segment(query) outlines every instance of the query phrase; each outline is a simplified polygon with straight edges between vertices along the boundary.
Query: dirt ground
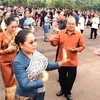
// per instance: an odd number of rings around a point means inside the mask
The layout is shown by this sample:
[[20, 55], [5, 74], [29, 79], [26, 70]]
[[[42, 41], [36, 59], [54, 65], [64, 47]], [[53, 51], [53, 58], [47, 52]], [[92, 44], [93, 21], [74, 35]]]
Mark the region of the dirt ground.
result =
[[[79, 65], [77, 71], [77, 75], [76, 80], [73, 87], [72, 92], [72, 94], [73, 100], [100, 100], [100, 56], [94, 55], [91, 50], [91, 48], [96, 46], [96, 45], [100, 44], [100, 28], [98, 31], [98, 35], [97, 39], [88, 39], [90, 31], [90, 28], [85, 28], [84, 34], [83, 34], [85, 41], [85, 43], [86, 47], [84, 51], [78, 55], [79, 57]], [[66, 100], [65, 96], [57, 97], [56, 94], [60, 89], [59, 83], [57, 81], [58, 77], [58, 73], [57, 70], [54, 70], [49, 72], [49, 81], [45, 84], [46, 90], [45, 100]], [[39, 51], [47, 57], [48, 57], [50, 62], [52, 62], [56, 59], [55, 58], [56, 47], [53, 47], [49, 44], [51, 43], [45, 42], [43, 40], [43, 32], [42, 28], [39, 28], [37, 31], [37, 33], [35, 33], [36, 37], [38, 37], [38, 48], [37, 46], [38, 51]], [[4, 100], [4, 86], [2, 81], [1, 74], [0, 76], [0, 100]]]

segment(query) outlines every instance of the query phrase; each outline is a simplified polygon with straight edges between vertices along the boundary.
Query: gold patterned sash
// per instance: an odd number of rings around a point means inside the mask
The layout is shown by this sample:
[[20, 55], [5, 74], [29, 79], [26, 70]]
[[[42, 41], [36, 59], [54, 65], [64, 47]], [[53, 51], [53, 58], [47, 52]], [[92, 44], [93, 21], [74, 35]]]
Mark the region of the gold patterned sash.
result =
[[15, 94], [16, 86], [11, 86], [13, 87], [7, 87], [5, 90], [5, 100], [15, 100], [14, 97], [15, 99]]
[[20, 96], [17, 94], [15, 94], [15, 100], [35, 100], [34, 97], [30, 97]]

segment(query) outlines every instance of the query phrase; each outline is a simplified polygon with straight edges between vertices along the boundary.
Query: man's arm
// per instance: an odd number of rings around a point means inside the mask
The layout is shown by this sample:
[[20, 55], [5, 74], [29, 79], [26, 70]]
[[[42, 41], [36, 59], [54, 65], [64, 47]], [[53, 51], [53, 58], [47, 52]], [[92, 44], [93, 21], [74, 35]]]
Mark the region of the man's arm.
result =
[[54, 34], [50, 33], [48, 39], [49, 37], [50, 43], [52, 46], [57, 46], [59, 42], [59, 37], [60, 37], [58, 32], [58, 34]]

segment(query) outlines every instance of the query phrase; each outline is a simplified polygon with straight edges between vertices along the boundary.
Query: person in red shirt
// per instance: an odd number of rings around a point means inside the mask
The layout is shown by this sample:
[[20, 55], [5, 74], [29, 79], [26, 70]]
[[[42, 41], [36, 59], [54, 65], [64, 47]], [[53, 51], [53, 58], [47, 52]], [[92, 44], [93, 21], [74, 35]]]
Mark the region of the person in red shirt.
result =
[[77, 71], [78, 62], [78, 58], [77, 53], [82, 51], [85, 47], [83, 35], [78, 31], [75, 29], [76, 25], [76, 23], [75, 18], [71, 16], [71, 18], [70, 16], [67, 20], [67, 25], [66, 23], [67, 28], [63, 30], [59, 31], [59, 33], [55, 35], [51, 34], [49, 35], [49, 39], [52, 46], [56, 46], [59, 45], [59, 50], [58, 54], [57, 61], [60, 61], [61, 60], [63, 56], [62, 53], [64, 47], [68, 55], [68, 59], [70, 59], [70, 61], [66, 62], [61, 68], [59, 72], [59, 82], [61, 87], [61, 91], [60, 91], [55, 95], [60, 96], [64, 94], [67, 99], [68, 100], [73, 100], [71, 95], [71, 91], [76, 77]]
[[93, 53], [96, 55], [100, 56], [100, 45], [99, 45], [94, 48], [93, 49]]

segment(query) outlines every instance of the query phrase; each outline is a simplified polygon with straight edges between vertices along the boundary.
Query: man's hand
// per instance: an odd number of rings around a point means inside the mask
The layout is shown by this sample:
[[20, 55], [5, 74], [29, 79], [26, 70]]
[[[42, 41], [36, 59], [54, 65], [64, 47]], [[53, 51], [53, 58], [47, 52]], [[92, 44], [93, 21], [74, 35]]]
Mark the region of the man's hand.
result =
[[51, 34], [48, 35], [48, 38], [51, 42], [56, 36], [56, 34], [49, 33]]
[[72, 52], [76, 52], [77, 50], [77, 48], [73, 47], [75, 48], [69, 48], [68, 46], [68, 49]]

